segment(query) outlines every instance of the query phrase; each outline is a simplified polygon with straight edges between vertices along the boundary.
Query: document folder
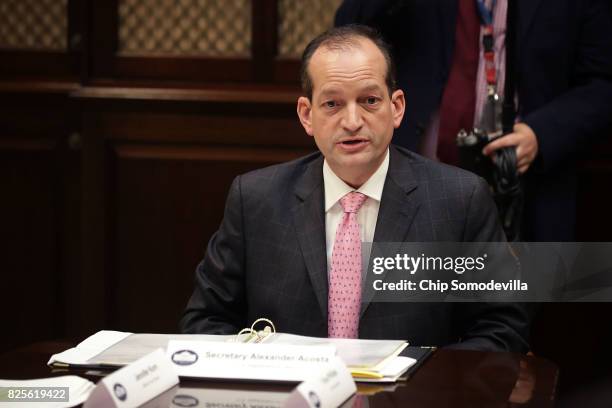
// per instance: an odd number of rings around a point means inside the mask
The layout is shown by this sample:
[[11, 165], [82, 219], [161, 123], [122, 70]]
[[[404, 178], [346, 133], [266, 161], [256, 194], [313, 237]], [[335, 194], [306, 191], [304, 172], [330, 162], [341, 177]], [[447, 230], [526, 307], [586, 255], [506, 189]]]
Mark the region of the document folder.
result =
[[356, 381], [369, 382], [392, 382], [398, 380], [412, 367], [418, 366], [433, 350], [408, 347], [408, 343], [402, 340], [376, 340], [309, 337], [275, 332], [273, 324], [267, 321], [271, 325], [258, 332], [253, 327], [236, 335], [209, 335], [157, 334], [139, 334], [111, 331], [101, 331], [91, 336], [73, 348], [52, 356], [48, 363], [52, 366], [66, 367], [113, 368], [125, 366], [159, 347], [166, 349], [169, 340], [209, 342], [244, 342], [255, 343], [260, 342], [301, 346], [315, 346], [330, 345], [336, 348], [337, 354], [348, 367]]

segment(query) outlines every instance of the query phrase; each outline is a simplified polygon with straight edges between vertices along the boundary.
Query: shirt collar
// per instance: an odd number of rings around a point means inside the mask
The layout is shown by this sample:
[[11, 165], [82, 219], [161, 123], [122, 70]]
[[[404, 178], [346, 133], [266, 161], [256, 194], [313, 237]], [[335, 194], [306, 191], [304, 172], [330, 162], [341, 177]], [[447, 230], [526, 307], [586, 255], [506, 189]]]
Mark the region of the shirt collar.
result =
[[347, 184], [336, 175], [325, 160], [323, 166], [323, 174], [325, 193], [325, 212], [328, 212], [342, 197], [350, 192], [355, 191], [362, 193], [368, 197], [380, 202], [385, 181], [389, 165], [389, 149], [387, 148], [385, 158], [379, 167], [375, 172], [360, 188], [356, 190]]

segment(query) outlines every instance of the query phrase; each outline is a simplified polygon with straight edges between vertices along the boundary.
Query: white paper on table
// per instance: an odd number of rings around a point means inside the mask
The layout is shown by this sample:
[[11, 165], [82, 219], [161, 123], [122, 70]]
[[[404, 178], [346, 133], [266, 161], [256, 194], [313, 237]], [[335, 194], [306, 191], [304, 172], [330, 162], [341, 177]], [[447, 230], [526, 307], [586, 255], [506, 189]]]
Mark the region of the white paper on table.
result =
[[[228, 342], [233, 343], [235, 336], [231, 335], [205, 335], [129, 333], [108, 331], [101, 331], [91, 336], [74, 348], [52, 356], [48, 364], [97, 367], [112, 366], [120, 367], [131, 363], [160, 347], [166, 349], [169, 341]], [[332, 339], [301, 336], [283, 333], [274, 333], [265, 337], [262, 343], [269, 344], [300, 346], [332, 346], [337, 349], [338, 355], [351, 370], [380, 372], [390, 361], [394, 368], [398, 362], [393, 360], [408, 344], [401, 340]], [[386, 378], [367, 381], [384, 382], [394, 381], [398, 376], [384, 376]], [[366, 381], [362, 378], [356, 378], [357, 381]], [[410, 366], [404, 366], [404, 370]]]
[[390, 359], [380, 368], [379, 373], [384, 377], [379, 379], [373, 378], [355, 378], [355, 381], [360, 382], [394, 382], [398, 380], [411, 366], [415, 364], [417, 360], [409, 357], [403, 356], [397, 356], [392, 359]]
[[205, 341], [224, 341], [233, 340], [235, 336], [231, 335], [211, 335], [165, 334], [133, 333], [102, 330], [89, 337], [75, 347], [54, 355], [49, 360], [48, 365], [92, 366], [92, 367], [109, 366], [121, 367], [129, 364], [139, 359], [160, 347], [165, 349], [169, 340], [183, 340], [188, 341], [192, 340]]
[[266, 343], [280, 344], [299, 345], [303, 346], [310, 345], [331, 345], [337, 348], [338, 355], [349, 368], [357, 368], [362, 367], [372, 368], [378, 366], [388, 358], [394, 354], [399, 354], [403, 346], [408, 344], [402, 340], [380, 340], [358, 339], [332, 338], [324, 338], [303, 336], [284, 333], [273, 333], [266, 339]]
[[123, 332], [102, 330], [89, 337], [80, 343], [75, 347], [64, 351], [60, 353], [52, 355], [47, 364], [50, 365], [54, 363], [77, 365], [83, 365], [88, 363], [88, 361], [103, 351], [120, 342], [133, 333]]

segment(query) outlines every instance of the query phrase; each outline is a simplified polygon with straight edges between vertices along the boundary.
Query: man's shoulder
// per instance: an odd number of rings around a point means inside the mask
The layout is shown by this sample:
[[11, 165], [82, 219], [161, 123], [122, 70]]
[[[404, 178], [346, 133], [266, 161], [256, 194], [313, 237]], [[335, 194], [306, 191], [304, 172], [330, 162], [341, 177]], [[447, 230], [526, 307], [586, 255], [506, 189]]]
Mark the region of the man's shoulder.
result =
[[[419, 221], [424, 227], [420, 234], [431, 234], [428, 239], [446, 241], [504, 241], [503, 232], [500, 228], [494, 201], [492, 199], [490, 189], [485, 180], [475, 174], [456, 167], [431, 160], [404, 149], [394, 149], [395, 165], [390, 165], [389, 177], [405, 191], [415, 191], [410, 197], [411, 201], [419, 203], [421, 208]], [[418, 239], [424, 239], [420, 235]]]
[[320, 152], [317, 151], [305, 156], [290, 161], [277, 164], [254, 170], [240, 175], [241, 185], [242, 189], [252, 193], [267, 194], [268, 192], [275, 193], [279, 193], [286, 189], [292, 189], [298, 179], [299, 179], [308, 171], [317, 170], [322, 172], [323, 158]]
[[284, 162], [253, 170], [243, 174], [240, 176], [245, 180], [254, 181], [275, 179], [279, 177], [283, 177], [300, 174], [307, 168], [315, 162], [320, 161], [322, 166], [322, 156], [320, 152], [317, 151], [310, 154], [295, 159], [290, 161]]

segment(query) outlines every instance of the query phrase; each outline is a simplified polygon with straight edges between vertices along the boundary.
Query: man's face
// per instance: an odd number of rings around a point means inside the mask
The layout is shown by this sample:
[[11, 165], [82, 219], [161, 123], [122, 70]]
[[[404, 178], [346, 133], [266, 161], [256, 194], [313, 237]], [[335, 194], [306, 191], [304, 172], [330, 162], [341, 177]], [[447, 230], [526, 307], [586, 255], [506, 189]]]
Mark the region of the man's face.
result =
[[354, 187], [359, 187], [374, 173], [383, 161], [394, 130], [400, 125], [405, 105], [403, 91], [397, 90], [390, 97], [385, 80], [387, 66], [383, 54], [370, 40], [357, 38], [357, 45], [340, 50], [331, 50], [323, 46], [316, 50], [310, 61], [308, 69], [313, 86], [312, 100], [301, 96], [298, 101], [298, 115], [307, 134], [314, 137], [317, 145], [333, 171], [348, 184]]

